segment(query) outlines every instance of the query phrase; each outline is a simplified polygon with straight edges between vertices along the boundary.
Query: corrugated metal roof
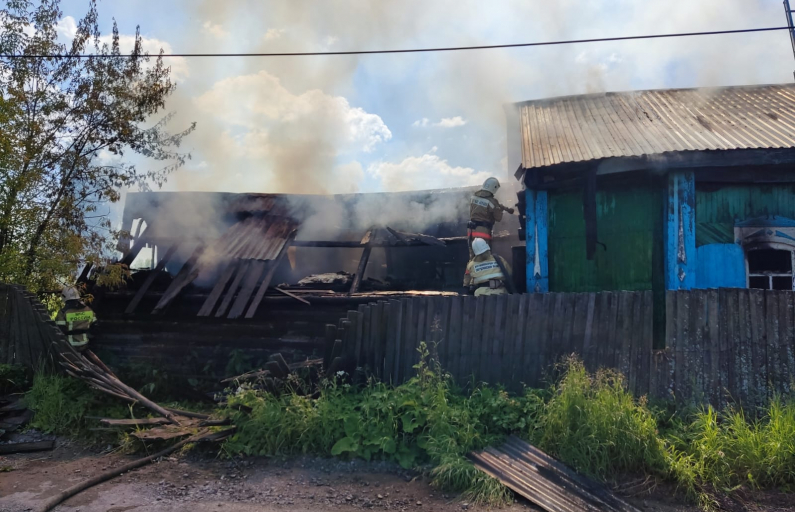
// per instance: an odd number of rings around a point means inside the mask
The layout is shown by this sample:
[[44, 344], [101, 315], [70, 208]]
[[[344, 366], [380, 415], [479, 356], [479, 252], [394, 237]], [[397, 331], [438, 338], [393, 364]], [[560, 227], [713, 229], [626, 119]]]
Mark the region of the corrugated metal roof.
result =
[[564, 97], [518, 103], [522, 138], [522, 163], [525, 169], [614, 157], [641, 156], [686, 151], [780, 148], [795, 148], [795, 84], [719, 88], [675, 89], [609, 93]]
[[470, 454], [476, 468], [497, 479], [511, 489], [534, 503], [543, 509], [550, 512], [608, 511], [617, 512], [638, 512], [638, 510], [620, 499], [603, 486], [578, 474], [540, 450], [512, 435], [501, 448], [486, 448], [484, 451]]
[[273, 260], [279, 255], [286, 242], [288, 235], [297, 228], [298, 224], [295, 220], [285, 217], [268, 215], [250, 217], [231, 226], [213, 245], [213, 251], [205, 259], [214, 263], [219, 259], [236, 259]]

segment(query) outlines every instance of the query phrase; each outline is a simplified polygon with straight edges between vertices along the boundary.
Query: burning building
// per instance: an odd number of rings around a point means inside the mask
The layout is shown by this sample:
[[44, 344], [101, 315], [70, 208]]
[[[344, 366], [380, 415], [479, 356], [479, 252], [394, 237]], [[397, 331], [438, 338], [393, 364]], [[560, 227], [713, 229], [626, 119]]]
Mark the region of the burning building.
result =
[[[206, 193], [130, 193], [126, 199], [122, 222], [127, 235], [119, 243], [123, 263], [132, 268], [132, 278], [122, 290], [94, 290], [95, 308], [102, 321], [95, 334], [95, 346], [109, 357], [145, 362], [155, 358], [160, 366], [176, 366], [192, 353], [197, 361], [215, 361], [220, 366], [230, 352], [238, 348], [254, 358], [278, 351], [299, 358], [318, 354], [324, 349], [326, 324], [335, 324], [349, 310], [384, 297], [459, 293], [468, 256], [466, 233], [469, 201], [473, 188], [421, 192], [330, 196]], [[514, 216], [502, 223], [495, 239], [495, 251], [509, 256], [517, 242], [518, 220]]]

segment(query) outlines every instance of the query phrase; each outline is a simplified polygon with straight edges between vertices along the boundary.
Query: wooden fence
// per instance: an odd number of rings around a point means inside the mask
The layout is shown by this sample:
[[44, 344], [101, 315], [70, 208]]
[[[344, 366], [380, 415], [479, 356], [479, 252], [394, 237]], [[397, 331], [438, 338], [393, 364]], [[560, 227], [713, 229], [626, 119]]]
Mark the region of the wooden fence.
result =
[[749, 409], [763, 404], [775, 393], [786, 394], [791, 392], [795, 375], [795, 361], [792, 356], [795, 346], [795, 292], [740, 289], [669, 291], [666, 297], [666, 350], [655, 352], [652, 374], [654, 395], [665, 397], [675, 396], [680, 399], [723, 406], [729, 403], [738, 403]]
[[54, 340], [63, 336], [60, 330], [50, 318], [45, 308], [34, 294], [30, 293], [20, 286], [0, 284], [0, 363], [21, 365], [36, 368], [43, 364], [51, 364], [53, 360], [51, 347]]
[[471, 379], [502, 384], [513, 390], [520, 389], [523, 383], [529, 386], [541, 386], [564, 355], [579, 353], [588, 368], [610, 367], [620, 369], [625, 375], [632, 390], [640, 395], [648, 392], [652, 349], [652, 292], [604, 292], [600, 293], [566, 294], [560, 293], [480, 297], [432, 297], [382, 301], [360, 306], [357, 311], [352, 311], [335, 326], [328, 326], [328, 337], [338, 340], [336, 351], [353, 358], [358, 366], [366, 368], [379, 378], [398, 385], [414, 375], [413, 367], [419, 359], [418, 345], [425, 340], [437, 353], [442, 366], [461, 384]]
[[738, 289], [671, 291], [666, 294], [666, 350], [652, 350], [652, 292], [610, 292], [583, 294], [538, 294], [492, 297], [455, 297], [391, 300], [361, 306], [326, 332], [330, 340], [338, 339], [337, 350], [383, 380], [398, 384], [413, 376], [419, 342], [437, 343], [438, 361], [460, 384], [473, 379], [502, 384], [512, 390], [545, 384], [554, 373], [555, 366], [565, 355], [577, 353], [590, 371], [604, 366], [622, 371], [632, 392], [694, 403], [709, 403], [721, 407], [733, 402], [749, 409], [761, 405], [774, 394], [789, 394], [795, 385], [795, 292]]

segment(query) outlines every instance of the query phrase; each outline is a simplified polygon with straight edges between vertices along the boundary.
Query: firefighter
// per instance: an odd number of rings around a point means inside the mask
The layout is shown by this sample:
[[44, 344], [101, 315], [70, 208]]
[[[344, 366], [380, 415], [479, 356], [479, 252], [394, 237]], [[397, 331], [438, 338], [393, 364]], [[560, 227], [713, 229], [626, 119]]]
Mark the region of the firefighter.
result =
[[499, 181], [493, 177], [489, 177], [484, 183], [480, 190], [473, 195], [470, 200], [470, 220], [468, 226], [468, 238], [470, 246], [470, 261], [474, 256], [472, 249], [472, 243], [473, 239], [480, 238], [484, 239], [491, 244], [493, 226], [497, 222], [501, 221], [503, 216], [503, 211], [513, 215], [514, 211], [512, 208], [507, 208], [500, 204], [495, 195], [500, 187]]
[[474, 238], [471, 248], [475, 256], [468, 263], [464, 279], [464, 287], [470, 290], [474, 289], [474, 296], [507, 294], [506, 282], [510, 277], [511, 269], [507, 262], [499, 255], [493, 255], [487, 242], [482, 238]]
[[62, 295], [65, 301], [65, 305], [58, 313], [56, 317], [56, 323], [61, 329], [67, 338], [72, 347], [79, 351], [85, 350], [89, 344], [88, 333], [90, 328], [96, 321], [96, 317], [92, 309], [81, 300], [79, 290], [75, 287], [72, 286], [64, 288]]

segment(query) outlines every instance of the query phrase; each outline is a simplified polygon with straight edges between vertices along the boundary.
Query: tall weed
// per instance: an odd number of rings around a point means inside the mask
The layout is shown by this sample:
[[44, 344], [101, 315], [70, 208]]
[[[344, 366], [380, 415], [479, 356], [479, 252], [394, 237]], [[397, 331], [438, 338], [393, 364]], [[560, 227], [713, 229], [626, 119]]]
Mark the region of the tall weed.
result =
[[637, 401], [625, 388], [622, 375], [610, 371], [600, 371], [593, 375], [589, 374], [580, 361], [572, 359], [567, 362], [564, 375], [538, 416], [539, 420], [531, 425], [529, 436], [539, 447], [549, 452], [576, 469], [602, 479], [621, 473], [645, 471], [655, 473], [664, 472], [665, 460], [663, 443], [658, 435], [656, 419], [643, 399]]

